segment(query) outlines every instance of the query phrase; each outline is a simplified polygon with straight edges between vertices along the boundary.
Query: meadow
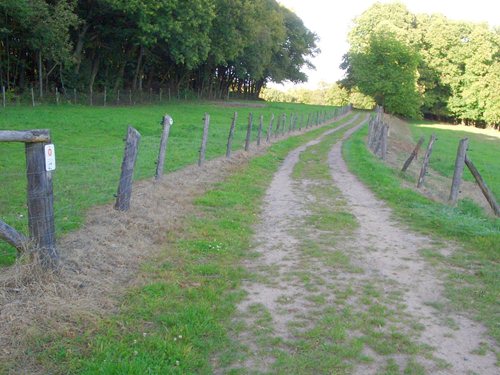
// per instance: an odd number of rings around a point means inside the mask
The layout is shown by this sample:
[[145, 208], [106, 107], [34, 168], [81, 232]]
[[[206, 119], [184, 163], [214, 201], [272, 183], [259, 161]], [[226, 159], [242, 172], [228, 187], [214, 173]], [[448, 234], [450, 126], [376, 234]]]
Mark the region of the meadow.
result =
[[[291, 113], [304, 115], [304, 122], [308, 115], [331, 107], [259, 102], [246, 103], [234, 102], [195, 102], [173, 101], [166, 104], [128, 107], [97, 107], [62, 105], [30, 107], [8, 107], [0, 111], [0, 130], [50, 129], [56, 149], [56, 170], [53, 174], [56, 229], [58, 235], [81, 226], [86, 210], [93, 206], [112, 202], [117, 188], [127, 126], [132, 124], [142, 135], [134, 179], [151, 178], [155, 172], [161, 132], [161, 118], [167, 113], [174, 119], [170, 134], [165, 165], [165, 174], [196, 162], [201, 141], [204, 114], [208, 113], [211, 118], [207, 152], [207, 160], [224, 155], [230, 125], [234, 112], [238, 112], [238, 119], [233, 142], [233, 150], [243, 148], [249, 114], [253, 113], [253, 129], [252, 140], [256, 137], [260, 114], [264, 116], [264, 130], [268, 127], [272, 113], [276, 116], [285, 114], [289, 120]], [[0, 143], [0, 219], [27, 234], [26, 187], [24, 145], [19, 143]], [[0, 244], [0, 264], [11, 264], [15, 258], [15, 251], [5, 244]], [[277, 117], [273, 123], [276, 128]]]

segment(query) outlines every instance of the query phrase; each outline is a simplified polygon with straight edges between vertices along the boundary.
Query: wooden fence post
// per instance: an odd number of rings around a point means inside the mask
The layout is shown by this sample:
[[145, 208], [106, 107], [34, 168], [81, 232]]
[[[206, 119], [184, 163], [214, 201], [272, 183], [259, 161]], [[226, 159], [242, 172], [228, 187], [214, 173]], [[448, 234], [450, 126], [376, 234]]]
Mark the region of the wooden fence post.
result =
[[457, 201], [460, 187], [464, 168], [465, 166], [465, 157], [468, 145], [468, 138], [464, 138], [459, 141], [459, 145], [457, 151], [457, 155], [455, 163], [455, 167], [452, 182], [449, 199], [449, 202], [454, 205]]
[[206, 113], [204, 119], [204, 124], [202, 141], [200, 149], [199, 154], [198, 166], [202, 166], [205, 160], [206, 148], [207, 147], [208, 133], [210, 121], [210, 115]]
[[141, 136], [137, 130], [130, 126], [128, 128], [126, 141], [123, 161], [122, 162], [120, 182], [119, 183], [116, 202], [114, 208], [120, 211], [127, 211], [130, 207], [130, 202], [132, 187], [133, 175], [138, 152], [138, 148]]
[[76, 106], [77, 102], [77, 91], [75, 87], [73, 90], [74, 103]]
[[424, 156], [424, 158], [417, 185], [417, 188], [420, 188], [423, 184], [425, 177], [432, 150], [433, 145], [436, 139], [436, 138], [435, 134], [432, 134], [430, 138], [426, 152]]
[[56, 100], [56, 105], [59, 105], [59, 91], [57, 87], [55, 88]]
[[132, 105], [132, 91], [133, 90], [129, 89], [129, 105]]
[[117, 95], [116, 102], [118, 106], [120, 103], [120, 89], [118, 89], [117, 91]]
[[381, 154], [380, 156], [382, 160], [385, 160], [387, 154], [388, 140], [387, 142], [389, 126], [386, 124], [384, 124], [382, 129], [381, 140]]
[[28, 196], [27, 200], [28, 212], [28, 223], [30, 236], [34, 241], [36, 247], [39, 254], [42, 266], [49, 268], [54, 268], [58, 265], [59, 259], [59, 255], [56, 246], [53, 203], [53, 195], [52, 172], [46, 170], [45, 151], [45, 147], [50, 141], [50, 132], [47, 130], [39, 131], [47, 135], [48, 140], [40, 142], [29, 142], [25, 144], [26, 158], [26, 167], [28, 183]]
[[106, 106], [107, 104], [107, 90], [105, 86], [104, 88], [104, 95], [103, 102], [103, 106]]
[[159, 93], [159, 101], [161, 104], [162, 100], [162, 89], [160, 86]]
[[486, 184], [479, 172], [475, 166], [466, 154], [464, 159], [465, 163], [474, 177], [484, 195], [494, 212], [496, 216], [500, 216], [500, 207], [497, 202], [493, 194]]
[[275, 131], [275, 135], [274, 133], [275, 138], [277, 138], [279, 134], [281, 122], [282, 116], [278, 116], [276, 129]]
[[411, 163], [418, 154], [419, 150], [425, 139], [422, 135], [417, 144], [409, 157], [405, 162], [403, 166], [401, 171], [404, 172], [407, 170]]
[[273, 125], [274, 119], [274, 112], [271, 116], [270, 122], [267, 130], [266, 141], [266, 143], [269, 143], [271, 138]]
[[252, 113], [249, 113], [248, 123], [246, 137], [245, 142], [245, 146], [244, 150], [247, 151], [249, 150], [251, 138], [251, 134], [253, 125], [253, 117]]
[[260, 146], [261, 142], [262, 133], [263, 123], [263, 115], [260, 115], [258, 131], [257, 138], [257, 146]]
[[234, 132], [237, 120], [238, 113], [236, 112], [234, 112], [233, 118], [231, 124], [229, 133], [228, 138], [226, 152], [226, 158], [230, 159], [232, 150], [232, 145], [234, 134]]
[[31, 87], [31, 95], [32, 103], [32, 107], [35, 107], [35, 100], [34, 93], [34, 89], [35, 88]]
[[173, 119], [167, 114], [162, 118], [162, 123], [163, 129], [160, 144], [159, 154], [158, 158], [156, 171], [155, 178], [156, 180], [160, 180], [163, 176], [164, 170], [164, 165], [165, 159], [168, 140], [170, 129], [173, 124]]
[[93, 90], [94, 89], [90, 88], [90, 106], [94, 105], [93, 104]]
[[6, 105], [6, 95], [5, 86], [2, 86], [2, 98], [3, 106], [5, 109]]

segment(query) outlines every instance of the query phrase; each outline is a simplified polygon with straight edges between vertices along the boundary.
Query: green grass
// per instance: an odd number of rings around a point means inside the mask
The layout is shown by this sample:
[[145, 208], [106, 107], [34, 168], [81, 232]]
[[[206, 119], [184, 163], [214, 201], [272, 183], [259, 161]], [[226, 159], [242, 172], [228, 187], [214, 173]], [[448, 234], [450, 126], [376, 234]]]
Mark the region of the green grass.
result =
[[[244, 143], [249, 112], [254, 113], [253, 140], [256, 136], [260, 114], [264, 115], [264, 130], [268, 126], [271, 114], [279, 115], [285, 112], [289, 118], [291, 113], [307, 114], [318, 110], [333, 109], [328, 107], [258, 102], [263, 108], [231, 107], [201, 102], [172, 102], [165, 105], [126, 107], [100, 107], [70, 106], [10, 107], [0, 111], [0, 129], [18, 130], [47, 128], [51, 130], [53, 142], [56, 148], [57, 168], [54, 174], [54, 190], [56, 230], [58, 235], [81, 226], [85, 211], [90, 207], [110, 202], [117, 190], [127, 125], [131, 124], [138, 129], [142, 136], [135, 174], [135, 180], [154, 176], [161, 132], [160, 120], [165, 113], [169, 113], [174, 119], [167, 150], [165, 169], [166, 173], [196, 162], [201, 141], [204, 113], [209, 113], [211, 117], [207, 154], [207, 160], [224, 154], [229, 128], [234, 111], [238, 111], [238, 120], [232, 149], [241, 149]], [[0, 203], [0, 219], [27, 234], [26, 186], [24, 145], [19, 143], [0, 143]], [[15, 250], [0, 242], [0, 264], [11, 264], [15, 258]]]
[[[453, 177], [454, 167], [459, 140], [465, 138], [469, 139], [468, 155], [478, 169], [488, 186], [496, 196], [497, 201], [500, 201], [500, 163], [497, 162], [500, 155], [500, 138], [496, 138], [488, 135], [454, 130], [452, 125], [447, 126], [450, 129], [440, 129], [422, 126], [424, 125], [431, 125], [435, 123], [418, 121], [420, 122], [413, 122], [410, 127], [413, 136], [416, 140], [421, 136], [425, 136], [427, 140], [433, 132], [437, 135], [437, 140], [434, 146], [430, 162], [430, 167], [447, 177]], [[470, 181], [475, 181], [469, 170], [465, 167], [464, 179]]]
[[[442, 264], [441, 268], [448, 276], [446, 286], [446, 294], [457, 308], [472, 311], [476, 317], [486, 324], [491, 334], [496, 340], [500, 340], [500, 327], [497, 322], [500, 312], [500, 270], [498, 266], [500, 259], [500, 220], [486, 216], [471, 203], [462, 201], [457, 207], [451, 207], [432, 201], [412, 190], [402, 187], [399, 171], [391, 169], [367, 151], [364, 141], [368, 130], [364, 128], [344, 144], [343, 152], [351, 171], [357, 175], [380, 198], [386, 201], [394, 210], [397, 216], [414, 228], [442, 240], [460, 244], [453, 256], [442, 259], [431, 254], [433, 262]], [[447, 134], [439, 134], [442, 145]], [[482, 144], [475, 147], [481, 148]]]
[[[243, 278], [248, 276], [240, 265], [241, 260], [248, 256], [253, 225], [266, 189], [275, 171], [288, 152], [302, 143], [318, 136], [324, 129], [318, 129], [300, 137], [293, 137], [273, 145], [265, 155], [253, 159], [238, 172], [196, 200], [197, 212], [179, 227], [184, 229], [177, 233], [170, 233], [163, 254], [143, 266], [140, 278], [143, 286], [133, 288], [122, 301], [117, 315], [109, 317], [88, 328], [84, 334], [77, 332], [66, 332], [64, 337], [48, 333], [43, 337], [38, 337], [37, 346], [31, 349], [32, 353], [49, 373], [100, 374], [137, 374], [158, 373], [175, 374], [212, 373], [212, 359], [215, 353], [220, 353], [221, 366], [233, 362], [238, 354], [227, 333], [232, 324], [231, 320], [236, 304], [243, 297], [239, 287]], [[265, 313], [258, 320], [263, 324], [269, 320]]]

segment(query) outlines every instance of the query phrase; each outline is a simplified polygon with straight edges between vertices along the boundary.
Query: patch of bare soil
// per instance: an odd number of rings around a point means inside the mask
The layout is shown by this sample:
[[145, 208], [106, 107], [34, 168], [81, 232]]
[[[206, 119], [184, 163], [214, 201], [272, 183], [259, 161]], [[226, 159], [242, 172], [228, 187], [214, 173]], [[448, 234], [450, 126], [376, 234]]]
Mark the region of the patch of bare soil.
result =
[[119, 308], [118, 301], [128, 288], [141, 282], [136, 277], [140, 264], [160, 253], [164, 247], [166, 236], [180, 227], [193, 208], [192, 200], [243, 166], [250, 157], [264, 151], [268, 145], [262, 145], [259, 149], [252, 143], [251, 152], [235, 152], [230, 160], [223, 158], [208, 161], [200, 168], [194, 165], [164, 176], [163, 181], [156, 183], [152, 180], [142, 181], [134, 184], [130, 211], [125, 213], [114, 210], [111, 205], [94, 208], [87, 215], [84, 227], [61, 238], [57, 243], [62, 258], [60, 270], [56, 273], [48, 274], [40, 271], [39, 267], [28, 259], [21, 260], [14, 266], [2, 269], [0, 276], [0, 362], [13, 373], [46, 373], [28, 353], [27, 348], [32, 347], [34, 338], [50, 335], [74, 337], [93, 327], [94, 322], [106, 314], [113, 313]]
[[[329, 162], [335, 185], [342, 191], [360, 225], [356, 237], [355, 255], [360, 266], [370, 273], [396, 283], [397, 287], [403, 290], [406, 310], [425, 326], [421, 336], [422, 343], [431, 345], [435, 350], [435, 356], [449, 363], [450, 367], [446, 369], [428, 368], [430, 374], [497, 374], [496, 358], [492, 351], [482, 355], [471, 353], [483, 343], [488, 343], [493, 349], [497, 345], [488, 338], [484, 326], [468, 318], [449, 311], [444, 312], [432, 307], [442, 304], [445, 299], [442, 294], [443, 281], [425, 262], [419, 255], [419, 250], [432, 247], [431, 239], [413, 233], [403, 227], [391, 218], [391, 210], [369, 190], [349, 171], [341, 155], [341, 141], [333, 147], [329, 157]], [[377, 369], [372, 366], [365, 366], [358, 369], [359, 374], [375, 373]], [[353, 131], [348, 131], [343, 138], [346, 139]], [[445, 322], [454, 322], [451, 327]]]
[[[394, 116], [385, 115], [385, 119], [389, 125], [387, 163], [399, 171], [413, 150], [416, 144], [411, 134], [408, 123]], [[451, 178], [446, 177], [428, 167], [428, 173], [426, 176], [424, 186], [420, 189], [416, 189], [416, 184], [407, 183], [406, 186], [436, 201], [447, 204], [451, 187]], [[468, 181], [462, 181], [460, 192], [459, 199], [467, 198], [470, 199], [483, 208], [489, 214], [494, 215], [493, 211], [479, 188], [475, 183]], [[426, 138], [419, 152], [418, 158], [414, 159], [406, 173], [417, 181], [428, 141]]]

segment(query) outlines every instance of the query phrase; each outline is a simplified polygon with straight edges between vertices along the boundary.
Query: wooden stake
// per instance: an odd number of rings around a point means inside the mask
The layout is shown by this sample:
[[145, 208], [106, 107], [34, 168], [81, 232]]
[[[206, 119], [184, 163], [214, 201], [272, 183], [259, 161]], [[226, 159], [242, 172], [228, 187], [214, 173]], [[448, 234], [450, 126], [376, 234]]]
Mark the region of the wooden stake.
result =
[[[30, 238], [33, 239], [43, 267], [54, 268], [59, 264], [59, 256], [56, 246], [53, 203], [53, 195], [52, 172], [46, 171], [45, 160], [45, 148], [46, 142], [25, 143], [26, 157], [26, 167], [28, 183], [28, 197], [27, 201], [28, 209], [28, 222]], [[48, 137], [50, 141], [50, 133], [47, 131]]]
[[435, 134], [432, 134], [430, 138], [424, 158], [417, 185], [417, 188], [420, 188], [423, 184], [427, 170], [428, 164], [429, 163], [433, 145], [436, 139], [436, 138]]
[[238, 113], [236, 112], [234, 112], [233, 118], [231, 124], [228, 137], [226, 152], [226, 158], [230, 159], [229, 158], [231, 157], [232, 147], [232, 143], [234, 135], [234, 132], [237, 120]]
[[482, 177], [470, 158], [466, 154], [464, 159], [465, 163], [474, 177], [484, 195], [494, 212], [496, 216], [500, 216], [500, 207], [497, 202], [493, 194], [486, 184]]
[[274, 112], [271, 116], [270, 122], [268, 128], [266, 138], [266, 143], [269, 143], [271, 138], [273, 126], [274, 118]]
[[257, 138], [257, 146], [260, 146], [261, 142], [262, 133], [263, 123], [263, 115], [260, 115], [260, 119], [259, 124]]
[[170, 129], [173, 124], [173, 120], [168, 114], [163, 117], [162, 123], [163, 129], [160, 144], [159, 154], [158, 158], [156, 171], [155, 178], [156, 180], [160, 180], [163, 176], [164, 172], [164, 165], [165, 159], [168, 140]]
[[130, 126], [128, 126], [127, 135], [123, 160], [121, 170], [121, 175], [117, 193], [117, 197], [114, 209], [121, 211], [127, 211], [130, 207], [130, 203], [132, 188], [133, 175], [137, 157], [139, 143], [141, 136], [137, 130]]
[[465, 158], [468, 145], [468, 138], [464, 138], [459, 141], [459, 145], [457, 151], [457, 155], [456, 159], [454, 172], [451, 189], [450, 191], [449, 202], [454, 205], [457, 201], [460, 187], [462, 179], [463, 172], [465, 165]]
[[418, 142], [408, 159], [405, 162], [401, 171], [404, 172], [407, 170], [411, 163], [417, 156], [420, 149], [425, 139], [424, 137], [421, 137]]
[[249, 116], [247, 130], [245, 142], [245, 151], [248, 151], [250, 146], [251, 136], [252, 129], [253, 125], [253, 117], [252, 113], [249, 113]]
[[108, 105], [107, 104], [107, 90], [105, 86], [104, 91], [103, 107], [104, 106]]
[[35, 107], [35, 102], [34, 89], [35, 88], [31, 87], [31, 93], [32, 103], [32, 107]]
[[202, 141], [199, 153], [199, 157], [198, 166], [202, 166], [205, 160], [206, 149], [207, 145], [208, 135], [210, 120], [210, 116], [209, 114], [205, 114], [204, 120], [204, 124]]
[[6, 97], [5, 86], [2, 86], [2, 94], [3, 106], [5, 109], [6, 105]]

